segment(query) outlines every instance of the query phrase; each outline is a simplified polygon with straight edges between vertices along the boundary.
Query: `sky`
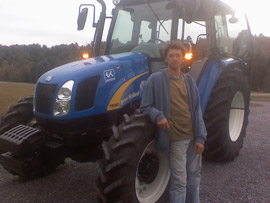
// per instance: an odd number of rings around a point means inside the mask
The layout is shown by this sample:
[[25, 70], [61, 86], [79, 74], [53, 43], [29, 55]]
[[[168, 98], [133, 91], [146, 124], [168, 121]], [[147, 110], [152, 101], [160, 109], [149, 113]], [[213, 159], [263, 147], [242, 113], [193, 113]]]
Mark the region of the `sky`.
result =
[[[91, 3], [95, 3], [98, 11], [95, 15], [99, 15], [100, 11], [100, 5], [94, 0], [26, 0], [0, 0], [0, 44], [4, 45], [23, 44], [38, 44], [50, 46], [64, 44], [78, 43], [80, 45], [84, 45], [88, 44], [92, 41], [94, 32], [95, 31], [92, 27], [93, 9], [89, 8], [87, 23], [84, 30], [81, 31], [77, 31], [77, 20], [80, 4]], [[111, 0], [104, 0], [108, 4], [107, 15], [110, 15], [113, 5]]]
[[[95, 30], [91, 27], [93, 16], [93, 10], [89, 9], [87, 23], [83, 31], [77, 31], [77, 20], [80, 4], [91, 3], [96, 4], [97, 9], [96, 16], [100, 15], [99, 14], [100, 7], [96, 0], [17, 0], [0, 0], [0, 45], [29, 44], [37, 44], [49, 46], [64, 44], [78, 43], [80, 45], [84, 45], [88, 44], [92, 41], [94, 32]], [[252, 33], [258, 35], [261, 33], [266, 36], [270, 36], [270, 27], [268, 21], [270, 19], [270, 15], [267, 0], [258, 0], [254, 1], [248, 0], [222, 0], [234, 5], [235, 8], [244, 8], [248, 14]], [[107, 15], [109, 16], [113, 7], [112, 0], [104, 0], [108, 6], [107, 11]]]

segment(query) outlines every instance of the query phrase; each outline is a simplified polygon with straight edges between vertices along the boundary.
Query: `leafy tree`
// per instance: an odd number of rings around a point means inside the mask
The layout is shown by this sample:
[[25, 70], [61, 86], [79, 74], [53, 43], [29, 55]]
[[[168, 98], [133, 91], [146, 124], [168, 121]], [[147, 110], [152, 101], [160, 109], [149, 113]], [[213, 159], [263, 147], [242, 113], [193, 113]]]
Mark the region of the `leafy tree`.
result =
[[90, 45], [84, 46], [79, 46], [77, 43], [75, 44], [54, 46], [50, 48], [46, 46], [40, 46], [39, 44], [25, 45], [20, 45], [4, 46], [0, 45], [0, 80], [5, 81], [22, 82], [26, 82], [35, 83], [40, 76], [44, 73], [53, 68], [76, 60], [80, 60], [81, 56], [84, 51], [90, 51], [91, 49]]

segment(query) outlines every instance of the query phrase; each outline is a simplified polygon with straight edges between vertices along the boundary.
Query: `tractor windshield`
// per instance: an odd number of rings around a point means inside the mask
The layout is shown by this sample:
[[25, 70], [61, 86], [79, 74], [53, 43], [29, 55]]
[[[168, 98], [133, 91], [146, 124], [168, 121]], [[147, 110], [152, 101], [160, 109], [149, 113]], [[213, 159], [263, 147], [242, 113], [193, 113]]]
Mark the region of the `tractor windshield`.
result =
[[126, 52], [141, 52], [146, 54], [150, 57], [162, 57], [160, 54], [162, 49], [166, 43], [173, 39], [178, 39], [184, 42], [188, 42], [192, 45], [199, 43], [200, 50], [196, 55], [196, 57], [203, 58], [206, 54], [206, 22], [200, 19], [187, 23], [180, 17], [181, 10], [174, 10], [176, 6], [172, 6], [171, 1], [153, 2], [149, 3], [146, 0], [145, 3], [118, 7], [112, 26], [106, 50], [106, 54], [114, 54]]
[[116, 18], [109, 46], [109, 53], [112, 54], [126, 52], [128, 52], [138, 45], [144, 43], [162, 44], [165, 42], [169, 41], [171, 36], [171, 29], [173, 13], [173, 8], [165, 8], [169, 1], [164, 1], [162, 2], [158, 2], [146, 4], [139, 4], [131, 6], [124, 6], [118, 9]]
[[[205, 3], [197, 4], [202, 1], [180, 0], [175, 1], [169, 0], [120, 0], [113, 13], [113, 17], [106, 45], [105, 54], [117, 54], [127, 52], [143, 53], [151, 58], [163, 58], [162, 51], [164, 44], [172, 40], [180, 40], [188, 46], [193, 54], [193, 61], [199, 61], [208, 57], [213, 53], [221, 53], [247, 59], [247, 49], [249, 30], [246, 25], [246, 18], [239, 18], [234, 10], [229, 6], [220, 1], [208, 0], [204, 0]], [[234, 43], [235, 39], [237, 43]]]

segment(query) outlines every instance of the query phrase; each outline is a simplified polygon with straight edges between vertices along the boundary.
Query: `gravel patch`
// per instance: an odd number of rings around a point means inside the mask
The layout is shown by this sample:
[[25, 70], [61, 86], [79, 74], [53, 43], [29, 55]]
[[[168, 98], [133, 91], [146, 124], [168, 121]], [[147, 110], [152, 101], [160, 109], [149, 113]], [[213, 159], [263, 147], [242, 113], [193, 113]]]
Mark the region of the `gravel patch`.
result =
[[270, 139], [269, 135], [270, 129], [270, 103], [259, 102], [255, 102], [250, 110], [249, 123], [247, 130], [247, 136], [244, 142], [244, 145], [238, 157], [233, 162], [225, 163], [221, 163], [205, 161], [203, 163], [201, 190], [201, 202], [204, 203], [270, 203]]
[[[249, 118], [249, 123], [247, 131], [247, 136], [243, 148], [238, 156], [233, 162], [225, 163], [210, 162], [204, 160], [203, 164], [201, 188], [201, 203], [266, 203], [270, 202], [270, 124], [270, 103], [256, 102], [252, 106]], [[0, 166], [0, 203], [29, 203], [44, 202], [57, 203], [62, 202], [91, 203], [95, 203], [95, 180], [97, 176], [97, 172], [95, 163], [80, 163], [67, 159], [65, 166], [60, 166], [55, 173], [47, 177], [34, 180], [27, 180], [11, 175]]]

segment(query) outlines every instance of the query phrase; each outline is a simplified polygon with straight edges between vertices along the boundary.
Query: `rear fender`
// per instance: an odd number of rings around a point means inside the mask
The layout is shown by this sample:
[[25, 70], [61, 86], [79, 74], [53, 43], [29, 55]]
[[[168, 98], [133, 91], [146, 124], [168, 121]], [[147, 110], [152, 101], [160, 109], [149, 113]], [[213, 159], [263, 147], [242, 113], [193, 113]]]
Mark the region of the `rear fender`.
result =
[[209, 60], [200, 74], [200, 75], [197, 85], [198, 83], [198, 88], [200, 96], [200, 102], [203, 115], [205, 111], [211, 94], [214, 87], [216, 83], [224, 69], [230, 66], [234, 66], [237, 65], [241, 66], [241, 62], [238, 60], [230, 58], [225, 58], [227, 59], [217, 59]]

